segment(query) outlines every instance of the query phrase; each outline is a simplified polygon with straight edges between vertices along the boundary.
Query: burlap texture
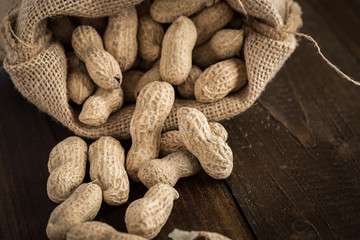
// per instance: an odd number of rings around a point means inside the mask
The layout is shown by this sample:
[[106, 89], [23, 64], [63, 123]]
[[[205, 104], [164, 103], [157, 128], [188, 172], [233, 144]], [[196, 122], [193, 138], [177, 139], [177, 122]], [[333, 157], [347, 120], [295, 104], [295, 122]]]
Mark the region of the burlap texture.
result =
[[[103, 125], [98, 127], [90, 127], [79, 122], [77, 111], [72, 110], [68, 102], [66, 87], [67, 66], [63, 47], [51, 38], [51, 34], [46, 28], [46, 20], [48, 16], [65, 15], [92, 17], [99, 17], [112, 15], [121, 8], [141, 2], [141, 0], [68, 0], [64, 1], [46, 0], [29, 0], [22, 3], [19, 11], [11, 14], [4, 20], [1, 31], [6, 43], [7, 57], [4, 62], [5, 69], [9, 73], [14, 84], [21, 94], [40, 109], [56, 119], [76, 134], [82, 136], [90, 138], [98, 138], [105, 135], [109, 135], [119, 138], [129, 138], [129, 125], [135, 105], [126, 106], [110, 116], [109, 120]], [[209, 120], [217, 121], [232, 117], [248, 109], [256, 100], [264, 90], [266, 85], [275, 75], [298, 45], [293, 34], [284, 33], [295, 31], [301, 26], [301, 10], [298, 4], [290, 0], [283, 0], [285, 14], [278, 13], [275, 6], [271, 7], [272, 1], [266, 1], [242, 0], [243, 5], [246, 11], [250, 15], [245, 26], [244, 57], [248, 76], [248, 85], [241, 91], [234, 93], [215, 103], [200, 103], [194, 100], [177, 100], [165, 123], [163, 130], [177, 129], [177, 109], [182, 106], [194, 107], [202, 111]], [[230, 5], [235, 9], [242, 9], [238, 1], [234, 0]], [[281, 21], [269, 24], [268, 19], [281, 19]], [[254, 9], [260, 10], [253, 15]], [[39, 9], [34, 11], [34, 5]], [[256, 16], [258, 20], [250, 16]]]

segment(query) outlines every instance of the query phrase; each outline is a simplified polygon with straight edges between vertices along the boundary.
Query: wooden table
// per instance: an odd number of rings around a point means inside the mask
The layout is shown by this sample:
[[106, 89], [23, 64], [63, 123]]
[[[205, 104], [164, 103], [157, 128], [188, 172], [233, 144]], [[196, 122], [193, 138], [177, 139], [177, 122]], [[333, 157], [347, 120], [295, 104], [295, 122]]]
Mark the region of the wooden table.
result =
[[[307, 41], [301, 40], [297, 49], [266, 89], [262, 96], [251, 109], [233, 119], [222, 122], [229, 133], [229, 144], [234, 152], [234, 171], [226, 181], [215, 181], [202, 172], [192, 177], [180, 180], [176, 186], [181, 197], [174, 203], [173, 212], [157, 239], [166, 239], [167, 234], [175, 228], [214, 231], [235, 239], [360, 239], [360, 89], [341, 78], [321, 60], [314, 47]], [[29, 103], [15, 90], [8, 76], [1, 69], [0, 80], [0, 239], [46, 239], [45, 230], [49, 215], [56, 205], [47, 198], [46, 190], [48, 153], [58, 142], [73, 134]], [[312, 36], [317, 40], [325, 55], [345, 72], [359, 80], [360, 66], [360, 2], [356, 0], [341, 1], [299, 0], [304, 12], [304, 25], [301, 31]], [[129, 202], [119, 208], [103, 205], [96, 219], [110, 224], [120, 231], [125, 231], [124, 214], [127, 207], [132, 201], [143, 196], [147, 189], [139, 183], [131, 182], [131, 192]], [[124, 145], [130, 146], [125, 140]]]

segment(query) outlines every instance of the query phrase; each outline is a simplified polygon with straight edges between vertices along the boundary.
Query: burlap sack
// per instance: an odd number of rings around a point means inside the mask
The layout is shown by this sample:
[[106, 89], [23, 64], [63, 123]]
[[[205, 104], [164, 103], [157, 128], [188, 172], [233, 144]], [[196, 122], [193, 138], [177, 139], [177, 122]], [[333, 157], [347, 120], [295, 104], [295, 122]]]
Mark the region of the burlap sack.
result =
[[[51, 16], [64, 15], [91, 17], [100, 17], [112, 15], [122, 8], [137, 4], [142, 0], [65, 0], [61, 1], [49, 0], [28, 0], [22, 2], [18, 11], [9, 15], [3, 23], [1, 31], [6, 43], [7, 57], [4, 62], [4, 67], [10, 75], [15, 86], [25, 98], [34, 104], [41, 110], [49, 114], [78, 135], [90, 138], [98, 138], [104, 135], [109, 135], [119, 138], [129, 138], [129, 124], [135, 105], [125, 107], [110, 116], [109, 120], [104, 125], [97, 127], [86, 126], [78, 121], [78, 112], [71, 109], [66, 90], [66, 76], [67, 71], [66, 60], [63, 48], [58, 42], [54, 41], [46, 26], [46, 19]], [[229, 4], [236, 10], [248, 14], [245, 29], [244, 56], [248, 77], [248, 84], [244, 89], [225, 98], [215, 103], [206, 104], [191, 100], [177, 100], [173, 109], [167, 119], [163, 130], [167, 130], [177, 128], [177, 119], [176, 112], [179, 107], [184, 106], [194, 107], [202, 111], [209, 120], [216, 121], [232, 117], [248, 109], [256, 100], [264, 89], [266, 85], [274, 76], [297, 46], [297, 42], [293, 34], [284, 33], [296, 31], [301, 25], [301, 10], [298, 4], [291, 0], [242, 0], [242, 4], [237, 0], [228, 0]]]

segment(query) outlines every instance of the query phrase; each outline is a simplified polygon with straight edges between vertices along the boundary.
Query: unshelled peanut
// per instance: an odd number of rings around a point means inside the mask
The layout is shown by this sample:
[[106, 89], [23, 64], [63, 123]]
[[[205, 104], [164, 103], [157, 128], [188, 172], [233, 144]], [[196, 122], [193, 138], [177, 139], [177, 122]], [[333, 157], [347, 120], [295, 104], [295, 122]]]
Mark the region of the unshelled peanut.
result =
[[153, 186], [158, 183], [164, 183], [174, 187], [179, 178], [191, 176], [195, 174], [201, 170], [201, 167], [197, 159], [188, 151], [178, 151], [173, 153], [172, 153], [161, 159], [154, 159], [147, 162], [142, 165], [138, 173], [138, 177], [143, 184], [148, 188]]
[[75, 226], [70, 229], [66, 236], [66, 240], [147, 240], [144, 238], [136, 235], [125, 233], [120, 232], [116, 230], [108, 224], [96, 221], [89, 221]]
[[191, 232], [175, 229], [167, 236], [173, 240], [194, 240], [198, 239], [215, 240], [232, 240], [220, 234], [214, 232], [200, 231], [191, 231]]
[[124, 102], [131, 103], [135, 102], [136, 100], [134, 93], [136, 85], [144, 74], [142, 71], [136, 70], [132, 70], [128, 71], [123, 74], [123, 78], [122, 85], [121, 85], [124, 95]]
[[134, 90], [133, 94], [136, 99], [138, 95], [143, 88], [148, 84], [152, 82], [158, 81], [162, 81], [162, 79], [160, 75], [160, 61], [158, 60], [159, 61], [155, 62], [151, 69], [150, 69], [146, 72], [144, 74], [137, 83], [134, 89]]
[[125, 216], [125, 221], [126, 227], [129, 233], [138, 235], [144, 237], [148, 239], [153, 239], [159, 233], [161, 229], [165, 224], [171, 212], [173, 205], [174, 200], [178, 199], [179, 195], [177, 191], [172, 187], [170, 185], [159, 183], [150, 188], [146, 193], [143, 198], [133, 201], [129, 206], [126, 211]]
[[138, 171], [142, 164], [157, 157], [160, 149], [160, 140], [162, 128], [166, 118], [169, 114], [174, 103], [175, 93], [173, 87], [169, 84], [165, 82], [160, 82], [156, 81], [148, 84], [143, 88], [138, 96], [133, 116], [130, 122], [130, 133], [132, 140], [132, 145], [126, 157], [126, 168], [131, 179], [138, 181]]
[[225, 60], [212, 65], [206, 69], [204, 71], [200, 76], [195, 83], [195, 90], [194, 90], [196, 99], [200, 102], [215, 102], [223, 98], [232, 91], [238, 90], [242, 87], [247, 83], [247, 78], [245, 65], [243, 61], [239, 59], [233, 58], [231, 59]]
[[197, 14], [191, 18], [196, 27], [197, 35], [196, 46], [200, 45], [210, 39], [213, 34], [224, 27], [229, 23], [233, 16], [233, 11], [227, 3], [223, 1], [219, 1], [213, 5], [202, 10]]
[[205, 172], [210, 176], [216, 179], [225, 179], [231, 174], [233, 167], [233, 155], [232, 151], [225, 141], [222, 138], [211, 133], [211, 130], [206, 118], [200, 111], [193, 108], [183, 107], [177, 111], [179, 131], [186, 147], [199, 161]]
[[104, 36], [104, 42], [106, 50], [113, 55], [118, 62], [122, 71], [125, 71], [131, 68], [134, 63], [136, 59], [138, 48], [137, 37], [138, 23], [138, 19], [136, 9], [133, 5], [133, 7], [125, 8], [109, 18], [107, 27]]
[[101, 188], [97, 185], [93, 183], [84, 183], [77, 188], [66, 200], [55, 208], [51, 214], [46, 228], [46, 234], [50, 240], [58, 240], [66, 238], [66, 233], [74, 226], [90, 220], [93, 220], [97, 214], [100, 208], [102, 201], [102, 193]]
[[192, 64], [192, 51], [195, 44], [196, 39], [197, 35], [196, 28], [194, 24], [188, 17], [180, 16], [177, 20], [173, 22], [167, 30], [164, 37], [163, 42], [160, 61], [160, 74], [163, 80], [168, 82], [174, 85], [178, 85], [184, 82], [188, 76], [191, 70]]
[[195, 98], [194, 91], [195, 82], [198, 78], [201, 75], [202, 71], [200, 68], [195, 65], [193, 65], [191, 69], [190, 73], [186, 80], [181, 84], [177, 86], [177, 89], [180, 95], [184, 98], [189, 99], [193, 99]]
[[94, 95], [93, 95], [86, 100], [84, 104], [81, 112], [79, 116], [79, 120], [83, 123], [93, 126], [98, 126], [104, 124], [107, 120], [111, 113], [116, 111], [122, 107], [123, 103], [123, 92], [120, 87], [112, 90], [108, 90], [100, 88], [97, 89]]
[[198, 47], [195, 47], [193, 51], [193, 62], [199, 66], [205, 68], [219, 61], [241, 55], [239, 54], [243, 44], [244, 32], [243, 30], [224, 29], [217, 32], [209, 41]]
[[87, 154], [88, 148], [86, 143], [79, 137], [73, 136], [74, 137], [69, 137], [57, 144], [52, 150], [49, 155], [48, 168], [50, 174], [47, 183], [47, 194], [51, 200], [57, 203], [61, 202], [68, 198], [74, 189], [82, 183], [85, 176], [85, 172], [87, 159]]
[[90, 145], [89, 150], [90, 174], [91, 181], [97, 180], [97, 183], [103, 191], [103, 197], [105, 202], [110, 205], [117, 206], [127, 202], [129, 195], [129, 182], [125, 167], [125, 152], [119, 141], [111, 137], [108, 136], [102, 137]]

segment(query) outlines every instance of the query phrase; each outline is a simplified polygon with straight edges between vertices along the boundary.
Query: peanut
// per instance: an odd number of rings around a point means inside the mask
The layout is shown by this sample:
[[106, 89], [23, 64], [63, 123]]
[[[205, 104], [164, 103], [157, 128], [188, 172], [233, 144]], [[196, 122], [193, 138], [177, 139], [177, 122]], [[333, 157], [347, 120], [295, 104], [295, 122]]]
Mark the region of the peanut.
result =
[[188, 76], [191, 70], [192, 64], [192, 51], [197, 37], [196, 28], [192, 21], [186, 17], [180, 16], [177, 20], [173, 22], [167, 30], [164, 37], [160, 61], [160, 74], [163, 80], [168, 82], [174, 85], [178, 85], [184, 82]]
[[210, 6], [220, 0], [185, 0], [181, 1], [171, 0], [155, 0], [151, 6], [150, 10], [150, 14], [155, 21], [162, 23], [170, 23], [174, 21], [181, 16], [189, 16], [199, 11], [205, 7]]
[[129, 206], [126, 211], [125, 216], [125, 221], [126, 227], [129, 233], [138, 235], [144, 237], [148, 239], [152, 239], [159, 233], [161, 229], [165, 224], [171, 212], [173, 205], [174, 200], [178, 199], [179, 195], [177, 191], [169, 185], [165, 184], [159, 183], [150, 188], [146, 193], [143, 198], [133, 201]]
[[159, 152], [160, 144], [161, 131], [166, 118], [169, 114], [174, 103], [175, 94], [172, 86], [165, 82], [160, 82], [156, 81], [148, 84], [141, 91], [138, 97], [133, 115], [130, 124], [130, 134], [132, 138], [132, 145], [126, 157], [126, 168], [131, 179], [138, 181], [138, 171], [142, 164], [157, 157]]
[[93, 81], [99, 86], [106, 89], [114, 89], [119, 87], [121, 83], [122, 78], [122, 74], [119, 65], [111, 54], [107, 52], [103, 49], [103, 45], [102, 40], [100, 36], [93, 27], [88, 26], [80, 26], [75, 29], [72, 36], [72, 43], [74, 50], [76, 54], [80, 59], [80, 60], [84, 61], [88, 72]]
[[119, 141], [111, 137], [102, 137], [90, 145], [89, 150], [90, 174], [91, 181], [97, 180], [97, 183], [103, 191], [103, 197], [105, 202], [110, 205], [117, 206], [123, 204], [128, 200], [129, 192], [129, 182], [125, 167], [125, 152]]
[[191, 69], [190, 73], [186, 80], [181, 84], [177, 86], [177, 89], [179, 93], [183, 98], [190, 99], [194, 99], [195, 97], [194, 92], [194, 88], [195, 82], [198, 78], [201, 75], [202, 71], [200, 68], [194, 65], [193, 65]]
[[131, 68], [134, 63], [136, 59], [138, 49], [137, 38], [138, 19], [136, 9], [135, 7], [130, 7], [120, 11], [116, 15], [109, 17], [108, 25], [105, 32], [104, 37], [104, 41], [106, 50], [113, 55], [118, 62], [122, 71], [125, 71]]
[[93, 126], [97, 126], [101, 125], [106, 122], [111, 113], [116, 111], [122, 107], [123, 103], [123, 92], [121, 88], [111, 90], [101, 89], [103, 88], [98, 88], [95, 93], [95, 94], [90, 97], [86, 100], [84, 104], [81, 112], [79, 116], [79, 120], [83, 123]]
[[148, 61], [152, 62], [159, 58], [161, 51], [161, 47], [164, 34], [164, 31], [161, 25], [153, 20], [149, 15], [140, 16], [138, 33], [139, 49], [139, 53], [142, 58]]
[[69, 137], [57, 144], [52, 150], [49, 155], [48, 168], [50, 174], [47, 183], [47, 193], [50, 199], [54, 202], [58, 203], [63, 201], [68, 198], [74, 189], [80, 185], [83, 181], [85, 174], [86, 165], [87, 157], [87, 152], [88, 148], [87, 145], [81, 138], [73, 136], [74, 137]]
[[138, 95], [143, 88], [148, 84], [152, 82], [158, 81], [162, 81], [162, 79], [160, 75], [160, 61], [156, 61], [158, 62], [155, 62], [151, 69], [146, 72], [140, 79], [137, 83], [134, 89], [134, 95], [136, 99]]
[[65, 239], [66, 235], [70, 228], [78, 224], [94, 219], [98, 212], [100, 208], [102, 201], [102, 195], [101, 188], [97, 185], [93, 183], [86, 183], [81, 185], [62, 203], [55, 208], [51, 214], [46, 228], [46, 234], [50, 240]]
[[198, 239], [217, 240], [232, 240], [220, 234], [212, 232], [200, 231], [191, 231], [191, 232], [175, 229], [167, 236], [173, 240], [193, 240]]
[[177, 112], [179, 128], [179, 131], [186, 147], [199, 161], [205, 172], [210, 176], [216, 179], [225, 179], [231, 174], [233, 167], [233, 154], [230, 148], [225, 141], [211, 132], [211, 130], [206, 118], [201, 112], [193, 108], [182, 107]]
[[146, 240], [145, 238], [131, 234], [119, 232], [109, 225], [108, 224], [96, 221], [89, 221], [75, 226], [71, 228], [67, 235], [67, 240], [111, 240], [109, 239], [116, 240]]
[[138, 173], [138, 177], [143, 184], [148, 188], [153, 186], [158, 183], [162, 183], [167, 184], [173, 187], [175, 185], [179, 178], [186, 177], [193, 175], [200, 171], [201, 167], [198, 161], [190, 152], [186, 151], [178, 151], [168, 155], [162, 159], [154, 159], [147, 162], [142, 165]]
[[[187, 150], [185, 145], [178, 130], [174, 130], [172, 131], [168, 131], [164, 133], [161, 135], [160, 146], [160, 155], [165, 156], [173, 152]], [[209, 122], [210, 129], [213, 134], [219, 136], [223, 141], [227, 141], [228, 134], [226, 130], [220, 123], [214, 122]]]
[[134, 93], [136, 85], [144, 74], [142, 71], [135, 70], [131, 70], [126, 72], [123, 74], [123, 79], [121, 87], [122, 87], [124, 95], [124, 101], [129, 103], [131, 102], [135, 102], [136, 100]]
[[223, 98], [232, 91], [238, 90], [246, 84], [247, 80], [245, 64], [241, 60], [234, 58], [225, 60], [212, 65], [206, 69], [200, 76], [195, 83], [195, 90], [194, 90], [196, 99], [200, 102], [215, 102]]
[[223, 29], [217, 32], [209, 41], [202, 45], [193, 49], [193, 62], [199, 66], [204, 68], [209, 66], [221, 60], [228, 59], [240, 54], [240, 51], [243, 45], [244, 31], [242, 30]]

